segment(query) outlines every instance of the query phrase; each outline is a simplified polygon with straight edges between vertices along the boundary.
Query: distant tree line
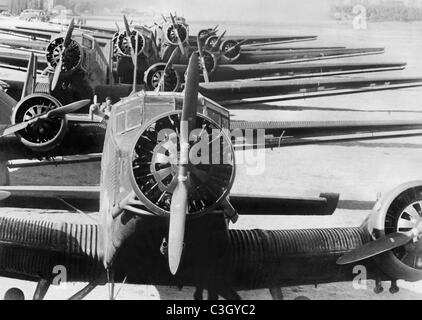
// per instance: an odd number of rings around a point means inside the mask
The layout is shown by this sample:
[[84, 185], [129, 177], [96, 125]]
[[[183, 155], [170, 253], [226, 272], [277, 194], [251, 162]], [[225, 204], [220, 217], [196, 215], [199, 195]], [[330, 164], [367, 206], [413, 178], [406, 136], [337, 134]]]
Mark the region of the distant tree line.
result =
[[[398, 5], [371, 5], [365, 6], [367, 10], [367, 21], [373, 22], [394, 21], [401, 21], [405, 22], [418, 21], [422, 21], [422, 8], [401, 5], [397, 4]], [[334, 19], [344, 21], [352, 20], [355, 15], [353, 11], [354, 6], [342, 5], [338, 5], [331, 8], [331, 15]]]

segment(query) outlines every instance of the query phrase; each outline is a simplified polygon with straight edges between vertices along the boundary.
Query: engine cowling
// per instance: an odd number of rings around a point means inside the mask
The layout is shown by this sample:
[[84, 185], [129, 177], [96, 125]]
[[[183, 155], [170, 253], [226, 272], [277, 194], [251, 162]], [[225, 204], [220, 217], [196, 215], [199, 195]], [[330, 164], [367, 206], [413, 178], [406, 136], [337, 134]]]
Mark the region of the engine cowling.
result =
[[215, 70], [217, 67], [218, 63], [217, 58], [214, 54], [207, 50], [204, 50], [202, 54], [204, 59], [206, 69], [208, 73], [208, 74], [212, 74]]
[[205, 44], [207, 39], [211, 36], [215, 34], [215, 30], [211, 28], [207, 28], [209, 29], [203, 29], [199, 31], [198, 36], [201, 40], [201, 42], [203, 45]]
[[[147, 70], [144, 74], [144, 83], [147, 89], [148, 90], [152, 91], [156, 89], [160, 83], [160, 81], [167, 63], [156, 63], [147, 69]], [[164, 92], [175, 92], [180, 91], [181, 87], [181, 82], [180, 75], [171, 67], [166, 69], [166, 74], [163, 81], [164, 85]]]
[[[25, 129], [20, 131], [17, 134], [23, 144], [29, 148], [37, 152], [47, 152], [55, 148], [63, 141], [67, 128], [67, 120], [65, 116], [61, 118], [43, 119], [38, 121], [30, 125]], [[12, 124], [15, 124], [23, 122], [44, 114], [52, 110], [62, 106], [58, 100], [49, 95], [37, 93], [26, 97], [17, 104], [13, 111], [12, 118]]]
[[[396, 188], [385, 196], [378, 200], [366, 224], [368, 230], [375, 240], [376, 239], [395, 232], [405, 232], [413, 229], [422, 219], [422, 181], [414, 181], [402, 185]], [[408, 281], [417, 281], [422, 280], [422, 241], [420, 238], [419, 241], [411, 242], [406, 245], [376, 256], [375, 260], [381, 270], [394, 279], [400, 279]]]
[[187, 26], [181, 23], [177, 23], [174, 25], [170, 25], [166, 27], [164, 32], [165, 38], [165, 39], [169, 44], [174, 45], [178, 45], [178, 41], [175, 30], [176, 28], [178, 32], [178, 34], [182, 43], [186, 43], [188, 41], [189, 31]]
[[205, 48], [206, 50], [210, 50], [215, 47], [216, 47], [217, 51], [219, 48], [216, 44], [218, 42], [219, 38], [218, 36], [215, 35], [208, 37], [205, 42]]
[[226, 40], [221, 43], [220, 48], [221, 57], [222, 61], [226, 63], [230, 63], [234, 62], [239, 59], [239, 58], [241, 54], [241, 47], [237, 44], [240, 44], [236, 41], [234, 40]]
[[[84, 52], [78, 42], [74, 40], [71, 40], [70, 45], [66, 49], [66, 53], [63, 57], [62, 74], [68, 74], [74, 71], [79, 69], [82, 64]], [[46, 52], [46, 59], [49, 67], [53, 69], [56, 67], [60, 60], [60, 56], [62, 55], [64, 41], [64, 37], [59, 37], [52, 40], [48, 46]]]
[[[127, 37], [126, 32], [120, 32], [117, 36], [114, 41], [117, 54], [117, 55], [127, 57], [131, 57], [131, 47]], [[138, 56], [143, 53], [146, 49], [147, 45], [147, 42], [143, 34], [135, 30], [134, 29], [131, 33], [131, 43], [133, 48], [137, 47], [136, 46], [136, 37], [138, 38], [138, 42], [137, 53]]]
[[[174, 111], [159, 116], [143, 126], [135, 141], [133, 149], [131, 167], [131, 182], [137, 196], [151, 212], [159, 216], [169, 216], [171, 199], [178, 177], [178, 149], [177, 133], [180, 127], [181, 111]], [[198, 114], [196, 135], [203, 138], [192, 143], [190, 156], [191, 162], [189, 171], [188, 188], [189, 217], [193, 217], [202, 215], [219, 207], [226, 200], [234, 181], [235, 171], [233, 146], [227, 136], [217, 123], [204, 115]], [[200, 159], [209, 161], [198, 161]]]

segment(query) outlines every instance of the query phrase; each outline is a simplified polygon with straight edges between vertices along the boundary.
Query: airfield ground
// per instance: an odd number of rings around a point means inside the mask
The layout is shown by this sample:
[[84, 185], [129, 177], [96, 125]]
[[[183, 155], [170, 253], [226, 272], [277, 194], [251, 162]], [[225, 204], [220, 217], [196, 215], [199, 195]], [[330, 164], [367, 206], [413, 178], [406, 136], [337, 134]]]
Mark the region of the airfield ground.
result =
[[[404, 182], [422, 179], [422, 138], [407, 138], [409, 139], [383, 140], [372, 142], [337, 144], [318, 146], [294, 147], [265, 152], [264, 172], [257, 176], [247, 175], [251, 168], [243, 164], [239, 165], [233, 193], [272, 195], [316, 196], [321, 192], [339, 192], [343, 200], [375, 200], [378, 192], [384, 193]], [[367, 120], [372, 119], [387, 120], [422, 119], [422, 90], [418, 88], [390, 92], [368, 93], [349, 96], [302, 100], [253, 107], [249, 110], [243, 109], [232, 109], [233, 119], [256, 120]], [[422, 63], [419, 56], [422, 51], [422, 24], [390, 23], [369, 24], [368, 30], [354, 30], [351, 26], [332, 23], [317, 25], [301, 25], [259, 26], [253, 29], [249, 26], [241, 25], [226, 26], [231, 34], [319, 34], [319, 40], [297, 45], [308, 46], [343, 45], [351, 47], [386, 47], [386, 54], [378, 56], [349, 59], [349, 61], [408, 61], [407, 70], [389, 75], [422, 76]], [[388, 292], [389, 284], [384, 284], [385, 292], [379, 296], [373, 293], [374, 284], [370, 282], [367, 290], [354, 290], [351, 283], [326, 284], [317, 286], [302, 286], [283, 289], [286, 299], [294, 299], [301, 296], [317, 299], [422, 299], [422, 282], [413, 284], [400, 282], [401, 292], [394, 296]], [[258, 216], [242, 217], [233, 228], [258, 228], [269, 229], [358, 226], [370, 212], [365, 211], [337, 210], [332, 217], [264, 217]], [[87, 164], [82, 166], [50, 167], [20, 170], [12, 173], [13, 185], [26, 184], [49, 185], [87, 185], [98, 183], [100, 171], [98, 164]], [[193, 288], [185, 288], [180, 291], [176, 288], [124, 285], [117, 299], [192, 299]], [[0, 297], [9, 287], [20, 287], [28, 299], [32, 296], [36, 284], [8, 279], [0, 279]], [[47, 295], [46, 299], [65, 299], [81, 288], [84, 284], [68, 284], [60, 287], [52, 288]], [[271, 299], [268, 289], [239, 293], [245, 299]], [[98, 287], [86, 298], [91, 299], [107, 299], [107, 287]], [[7, 73], [0, 69], [0, 77]], [[194, 30], [199, 29], [199, 25], [193, 24]], [[238, 154], [238, 160], [245, 159]]]

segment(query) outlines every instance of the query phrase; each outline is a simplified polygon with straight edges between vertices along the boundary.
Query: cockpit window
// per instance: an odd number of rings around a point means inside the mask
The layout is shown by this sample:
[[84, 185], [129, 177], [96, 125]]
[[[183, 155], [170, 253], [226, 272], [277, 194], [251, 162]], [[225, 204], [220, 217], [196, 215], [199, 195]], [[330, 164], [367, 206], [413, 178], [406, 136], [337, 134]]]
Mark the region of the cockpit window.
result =
[[125, 132], [126, 128], [125, 124], [126, 120], [126, 112], [123, 111], [123, 112], [118, 113], [116, 116], [116, 132], [117, 134], [121, 134], [121, 133]]
[[135, 128], [141, 126], [142, 122], [142, 118], [141, 109], [138, 105], [128, 110], [121, 111], [116, 114], [115, 123], [116, 133], [118, 134], [122, 134]]
[[138, 106], [135, 108], [133, 108], [127, 111], [126, 116], [126, 129], [127, 131], [137, 127], [141, 125], [142, 120], [141, 115], [141, 108], [139, 108]]

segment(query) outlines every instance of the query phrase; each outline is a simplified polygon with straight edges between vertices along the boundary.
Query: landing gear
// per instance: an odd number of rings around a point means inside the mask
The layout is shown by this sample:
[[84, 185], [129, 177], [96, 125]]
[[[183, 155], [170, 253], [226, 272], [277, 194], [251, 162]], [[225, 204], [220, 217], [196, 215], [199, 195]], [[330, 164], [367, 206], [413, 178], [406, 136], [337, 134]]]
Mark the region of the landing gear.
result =
[[109, 296], [109, 300], [115, 300], [115, 289], [114, 274], [112, 270], [111, 269], [107, 269], [107, 281]]
[[269, 288], [270, 293], [273, 300], [284, 300], [283, 294], [281, 289], [280, 287], [277, 287], [273, 288]]
[[375, 283], [374, 293], [377, 294], [381, 294], [384, 290], [383, 286], [382, 288], [382, 284], [381, 280], [377, 279]]
[[[237, 292], [231, 287], [227, 286], [223, 286], [218, 289], [212, 288], [207, 289], [208, 293], [208, 297], [207, 295], [208, 300], [214, 301], [219, 299], [219, 297], [221, 297], [227, 300], [232, 300], [236, 301], [241, 300], [241, 298]], [[194, 294], [194, 300], [203, 300], [203, 294], [204, 288], [202, 287], [197, 287]]]
[[395, 294], [399, 292], [400, 290], [400, 289], [397, 285], [397, 280], [392, 280], [391, 282], [391, 286], [389, 290], [389, 291], [391, 294]]
[[38, 282], [36, 289], [33, 296], [33, 300], [42, 300], [44, 299], [51, 284], [51, 280], [41, 279]]
[[97, 282], [94, 282], [90, 283], [81, 290], [67, 300], [81, 300], [85, 298], [91, 291], [97, 287], [98, 283]]

